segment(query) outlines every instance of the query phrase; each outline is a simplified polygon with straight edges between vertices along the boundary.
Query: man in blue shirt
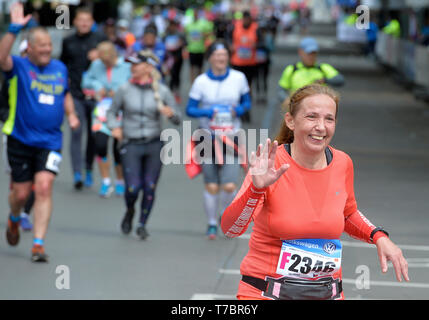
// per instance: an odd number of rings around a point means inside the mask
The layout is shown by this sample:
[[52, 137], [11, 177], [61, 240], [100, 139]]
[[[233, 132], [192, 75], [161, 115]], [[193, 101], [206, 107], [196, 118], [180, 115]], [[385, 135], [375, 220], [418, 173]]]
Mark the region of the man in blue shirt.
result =
[[68, 89], [68, 76], [66, 67], [60, 61], [51, 59], [52, 45], [50, 35], [44, 28], [38, 27], [30, 30], [28, 36], [28, 57], [24, 58], [9, 55], [18, 32], [30, 21], [31, 15], [24, 16], [22, 3], [15, 3], [11, 8], [11, 24], [8, 31], [0, 42], [0, 68], [4, 71], [9, 82], [9, 116], [3, 128], [3, 132], [8, 136], [7, 146], [8, 160], [11, 168], [12, 186], [9, 197], [10, 212], [6, 235], [8, 243], [13, 246], [17, 245], [19, 241], [20, 212], [31, 192], [33, 182], [35, 195], [34, 212], [34, 236], [32, 252], [32, 262], [46, 262], [48, 258], [44, 250], [44, 239], [46, 235], [52, 209], [52, 190], [54, 179], [59, 170], [59, 165], [61, 161], [62, 133], [60, 128], [66, 113], [70, 127], [75, 130], [79, 125], [79, 121], [75, 113], [73, 101]]

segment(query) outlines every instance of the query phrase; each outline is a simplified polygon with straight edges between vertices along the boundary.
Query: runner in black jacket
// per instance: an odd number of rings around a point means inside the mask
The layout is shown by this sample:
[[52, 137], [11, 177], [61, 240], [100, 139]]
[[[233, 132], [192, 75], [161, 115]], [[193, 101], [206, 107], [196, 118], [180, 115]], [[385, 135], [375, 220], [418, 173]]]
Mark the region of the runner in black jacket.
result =
[[82, 180], [82, 158], [81, 153], [82, 149], [81, 144], [82, 139], [83, 123], [86, 122], [87, 135], [86, 158], [86, 175], [85, 186], [92, 186], [92, 176], [91, 171], [95, 154], [94, 147], [94, 141], [91, 134], [91, 114], [94, 108], [94, 101], [86, 99], [81, 87], [82, 74], [87, 70], [91, 62], [98, 57], [96, 47], [100, 42], [109, 40], [104, 34], [90, 31], [94, 22], [91, 11], [86, 8], [79, 8], [76, 13], [74, 24], [76, 28], [76, 33], [64, 39], [62, 46], [62, 53], [60, 59], [68, 68], [70, 83], [70, 90], [74, 100], [75, 108], [82, 126], [77, 130], [73, 131], [71, 137], [71, 147], [72, 167], [74, 175], [74, 185], [76, 189], [81, 189], [83, 185]]

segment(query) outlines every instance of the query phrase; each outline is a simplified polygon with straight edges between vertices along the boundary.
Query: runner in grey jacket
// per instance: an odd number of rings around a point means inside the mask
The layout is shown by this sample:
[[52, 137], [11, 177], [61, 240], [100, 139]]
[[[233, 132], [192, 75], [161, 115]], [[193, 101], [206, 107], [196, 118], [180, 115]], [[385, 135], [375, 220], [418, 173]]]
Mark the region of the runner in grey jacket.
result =
[[[161, 114], [158, 109], [158, 105], [154, 97], [155, 94], [151, 84], [140, 84], [129, 82], [119, 88], [115, 95], [112, 105], [107, 114], [107, 126], [111, 129], [122, 127], [123, 143], [131, 139], [154, 139], [159, 137], [161, 132]], [[159, 84], [159, 94], [161, 99], [164, 104], [173, 108], [173, 114], [169, 119], [173, 124], [177, 125], [180, 123], [181, 117], [179, 110], [175, 106], [175, 99], [168, 87], [163, 84]], [[117, 118], [119, 111], [122, 111], [122, 124]]]
[[[107, 113], [107, 125], [112, 131], [112, 136], [121, 142], [120, 154], [123, 167], [126, 188], [125, 199], [127, 210], [121, 224], [123, 234], [129, 234], [132, 228], [132, 222], [135, 210], [134, 206], [142, 189], [143, 193], [141, 204], [140, 222], [136, 233], [142, 239], [146, 239], [148, 235], [145, 226], [153, 205], [156, 186], [161, 170], [162, 164], [160, 155], [163, 143], [160, 139], [161, 129], [161, 116], [165, 116], [173, 123], [177, 125], [181, 120], [181, 115], [175, 104], [175, 99], [169, 88], [160, 83], [161, 76], [155, 67], [158, 63], [158, 58], [149, 50], [144, 50], [126, 59], [131, 63], [132, 78], [130, 82], [120, 87], [116, 93], [111, 107]], [[120, 110], [122, 114], [122, 120], [118, 121], [118, 117]]]

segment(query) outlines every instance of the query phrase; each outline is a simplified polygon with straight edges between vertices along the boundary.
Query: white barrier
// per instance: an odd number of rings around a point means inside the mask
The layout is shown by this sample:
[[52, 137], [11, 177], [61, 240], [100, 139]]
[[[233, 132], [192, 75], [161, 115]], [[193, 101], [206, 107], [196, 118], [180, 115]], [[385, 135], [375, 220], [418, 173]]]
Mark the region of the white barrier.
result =
[[356, 26], [354, 25], [349, 25], [344, 22], [338, 22], [337, 25], [337, 40], [340, 42], [354, 43], [358, 43], [362, 44], [367, 42], [367, 39], [366, 30], [356, 28]]
[[380, 31], [377, 37], [376, 50], [376, 54], [379, 60], [384, 64], [397, 70], [405, 79], [418, 85], [426, 87], [429, 91], [429, 47], [423, 46], [407, 40], [395, 38]]

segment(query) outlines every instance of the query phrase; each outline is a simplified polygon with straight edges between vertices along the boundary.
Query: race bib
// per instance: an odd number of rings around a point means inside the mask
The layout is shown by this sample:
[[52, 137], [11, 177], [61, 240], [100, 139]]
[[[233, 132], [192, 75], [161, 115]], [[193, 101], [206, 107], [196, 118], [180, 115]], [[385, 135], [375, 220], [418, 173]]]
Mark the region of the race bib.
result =
[[45, 166], [45, 168], [56, 173], [60, 172], [59, 171], [59, 167], [62, 160], [62, 156], [58, 152], [52, 151], [48, 154], [47, 160]]
[[55, 97], [52, 95], [50, 95], [42, 93], [40, 94], [39, 95], [38, 102], [42, 104], [53, 105], [55, 100]]
[[191, 31], [189, 34], [190, 40], [194, 42], [198, 42], [202, 40], [203, 36], [202, 38], [202, 33], [199, 31]]
[[284, 240], [282, 246], [278, 262], [276, 273], [287, 276], [298, 278], [303, 278], [310, 279], [328, 276], [330, 276], [339, 271], [341, 264], [342, 246], [340, 240], [336, 239], [301, 239], [297, 240]]
[[252, 50], [249, 48], [243, 47], [239, 47], [237, 53], [239, 58], [244, 59], [250, 59], [252, 56]]
[[94, 113], [97, 119], [102, 122], [106, 122], [107, 120], [106, 116], [107, 112], [110, 108], [112, 103], [112, 98], [103, 98], [97, 105], [95, 109], [94, 108]]
[[233, 122], [233, 118], [230, 107], [225, 105], [218, 105], [212, 108], [216, 111], [213, 118], [210, 122], [209, 125], [212, 130], [228, 130], [233, 128], [234, 127]]
[[176, 35], [170, 35], [165, 38], [165, 44], [166, 48], [168, 51], [172, 51], [177, 50], [180, 46], [180, 37]]
[[257, 50], [256, 52], [256, 56], [257, 62], [261, 63], [266, 61], [267, 59], [267, 55], [266, 51], [262, 50]]

